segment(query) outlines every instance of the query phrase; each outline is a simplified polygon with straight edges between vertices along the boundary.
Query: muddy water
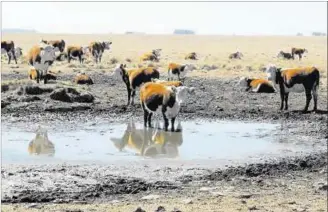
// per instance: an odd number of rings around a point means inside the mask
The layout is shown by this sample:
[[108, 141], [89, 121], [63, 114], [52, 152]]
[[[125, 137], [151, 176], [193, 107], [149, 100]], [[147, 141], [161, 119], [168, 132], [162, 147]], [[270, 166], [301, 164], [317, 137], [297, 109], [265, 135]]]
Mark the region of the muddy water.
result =
[[70, 162], [87, 163], [91, 162], [118, 163], [124, 161], [150, 160], [154, 159], [186, 161], [195, 160], [244, 160], [248, 158], [258, 158], [269, 155], [280, 155], [301, 151], [310, 151], [311, 147], [299, 143], [299, 137], [297, 146], [290, 135], [280, 130], [280, 124], [258, 123], [247, 123], [227, 121], [213, 122], [206, 122], [202, 121], [177, 123], [177, 132], [166, 132], [157, 128], [151, 129], [144, 129], [142, 124], [131, 121], [127, 123], [122, 124], [104, 123], [99, 124], [85, 123], [77, 127], [73, 127], [66, 123], [63, 129], [48, 126], [38, 129], [31, 127], [19, 127], [2, 123], [2, 162], [6, 164], [17, 163], [57, 163]]

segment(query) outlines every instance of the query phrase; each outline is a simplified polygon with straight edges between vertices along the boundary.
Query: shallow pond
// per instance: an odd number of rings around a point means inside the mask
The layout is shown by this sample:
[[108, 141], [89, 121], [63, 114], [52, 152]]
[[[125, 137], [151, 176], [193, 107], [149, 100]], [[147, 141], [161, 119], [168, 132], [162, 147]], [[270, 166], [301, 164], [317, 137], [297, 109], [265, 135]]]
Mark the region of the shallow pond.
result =
[[270, 155], [279, 155], [301, 151], [310, 151], [311, 147], [304, 144], [295, 144], [293, 137], [282, 131], [280, 124], [258, 123], [247, 123], [232, 121], [209, 122], [201, 121], [176, 123], [178, 132], [166, 132], [157, 128], [145, 129], [142, 124], [131, 121], [125, 124], [117, 123], [104, 123], [99, 124], [89, 123], [84, 123], [72, 129], [67, 122], [64, 130], [59, 130], [54, 127], [46, 126], [46, 131], [41, 128], [29, 130], [13, 125], [2, 124], [2, 163], [49, 163], [76, 162], [81, 163], [92, 162], [117, 163], [125, 161], [131, 161], [159, 159], [188, 161], [193, 160], [239, 160]]

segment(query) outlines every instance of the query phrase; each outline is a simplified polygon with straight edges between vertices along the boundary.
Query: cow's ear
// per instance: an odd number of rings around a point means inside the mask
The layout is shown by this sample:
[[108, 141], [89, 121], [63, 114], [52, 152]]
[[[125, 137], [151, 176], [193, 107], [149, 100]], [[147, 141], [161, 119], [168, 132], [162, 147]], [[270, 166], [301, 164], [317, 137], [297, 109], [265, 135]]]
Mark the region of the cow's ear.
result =
[[109, 42], [109, 45], [113, 44], [111, 43], [113, 42]]
[[123, 67], [126, 68], [126, 64], [124, 64]]

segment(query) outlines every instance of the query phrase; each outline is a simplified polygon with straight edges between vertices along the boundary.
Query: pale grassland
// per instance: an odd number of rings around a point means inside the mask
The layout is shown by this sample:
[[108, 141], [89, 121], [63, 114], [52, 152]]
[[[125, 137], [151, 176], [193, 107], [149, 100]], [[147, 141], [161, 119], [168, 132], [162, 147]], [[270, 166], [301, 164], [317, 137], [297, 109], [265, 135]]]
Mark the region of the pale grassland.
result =
[[[64, 39], [68, 45], [86, 45], [90, 42], [96, 40], [109, 40], [113, 42], [111, 51], [104, 54], [102, 64], [96, 65], [90, 60], [81, 66], [76, 62], [72, 65], [62, 62], [56, 63], [52, 69], [54, 71], [59, 70], [63, 72], [76, 71], [82, 70], [87, 71], [99, 70], [106, 71], [111, 71], [115, 65], [110, 61], [114, 58], [121, 63], [127, 63], [128, 67], [137, 67], [142, 64], [139, 60], [139, 56], [143, 53], [156, 48], [163, 48], [160, 62], [154, 64], [165, 74], [167, 70], [167, 64], [171, 62], [195, 64], [198, 69], [188, 76], [196, 76], [226, 78], [233, 78], [242, 76], [257, 77], [265, 77], [265, 74], [259, 70], [271, 62], [282, 67], [317, 66], [321, 73], [321, 86], [327, 88], [327, 37], [275, 36], [226, 36], [158, 35], [84, 35], [38, 34], [3, 34], [2, 40], [14, 40], [17, 45], [23, 48], [23, 53], [27, 52], [29, 48], [38, 43], [42, 39]], [[277, 55], [280, 50], [290, 52], [291, 47], [299, 47], [308, 49], [309, 52], [303, 60], [287, 60], [277, 59]], [[238, 50], [244, 54], [243, 60], [229, 60], [227, 55]], [[190, 52], [196, 52], [200, 59], [196, 61], [184, 61], [184, 55]], [[205, 65], [216, 65], [218, 69], [210, 71], [200, 70]], [[2, 69], [5, 71], [13, 65], [2, 64]], [[18, 70], [24, 70], [27, 64], [21, 65]], [[131, 59], [131, 63], [125, 61], [127, 58]]]

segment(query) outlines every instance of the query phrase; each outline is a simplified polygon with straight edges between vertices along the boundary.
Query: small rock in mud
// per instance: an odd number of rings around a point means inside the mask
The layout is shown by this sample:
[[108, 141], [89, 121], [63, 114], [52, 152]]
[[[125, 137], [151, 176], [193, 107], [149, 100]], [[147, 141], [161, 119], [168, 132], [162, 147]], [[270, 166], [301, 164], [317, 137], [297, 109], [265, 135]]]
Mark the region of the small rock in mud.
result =
[[193, 203], [192, 199], [184, 199], [183, 201], [182, 199], [182, 203], [187, 204], [193, 204]]
[[255, 206], [249, 206], [248, 208], [250, 211], [255, 210], [260, 210]]
[[1, 85], [1, 92], [5, 92], [9, 90], [9, 85]]
[[241, 194], [236, 197], [243, 199], [248, 199], [252, 197], [253, 195], [249, 193], [243, 193], [245, 194]]
[[38, 101], [42, 99], [37, 96], [25, 96], [27, 97], [23, 97], [19, 99], [19, 101], [24, 102], [29, 102]]
[[216, 188], [210, 187], [203, 187], [198, 190], [200, 191], [211, 191], [215, 189]]
[[171, 211], [174, 212], [182, 212], [182, 211], [176, 208], [175, 208]]
[[143, 200], [153, 200], [161, 198], [160, 197], [160, 195], [148, 195], [141, 198]]
[[6, 106], [10, 105], [10, 102], [5, 101], [1, 100], [1, 108], [5, 108]]
[[147, 212], [144, 210], [140, 207], [139, 207], [133, 212]]
[[39, 204], [35, 203], [34, 203], [27, 205], [26, 208], [32, 208], [41, 209], [43, 206]]
[[219, 192], [211, 192], [211, 194], [215, 197], [225, 196], [223, 193]]
[[165, 212], [166, 211], [164, 207], [163, 206], [159, 206], [155, 211], [156, 212]]
[[65, 102], [71, 102], [89, 103], [93, 102], [94, 98], [90, 93], [85, 93], [81, 94], [73, 88], [59, 88], [61, 89], [57, 89], [50, 94], [50, 97], [51, 99]]
[[30, 95], [37, 95], [45, 93], [49, 93], [53, 91], [53, 88], [49, 87], [42, 87], [38, 85], [25, 85], [27, 86], [22, 86], [18, 88], [17, 93], [19, 95], [23, 94], [24, 93]]

